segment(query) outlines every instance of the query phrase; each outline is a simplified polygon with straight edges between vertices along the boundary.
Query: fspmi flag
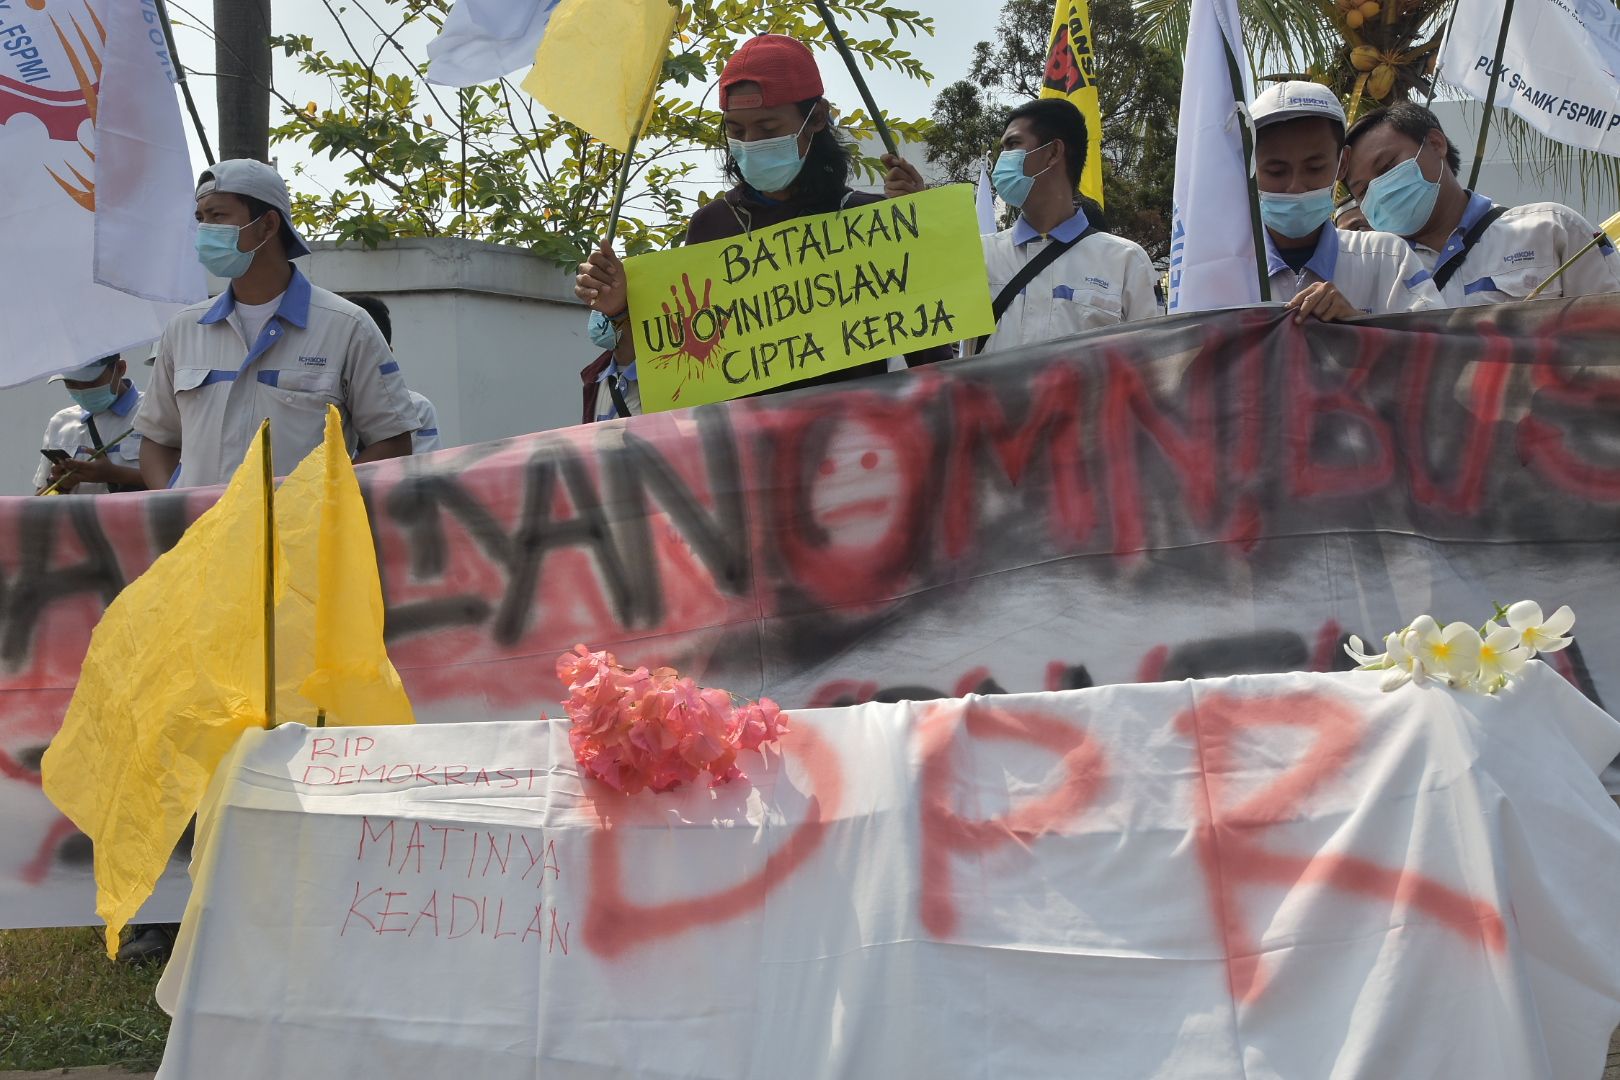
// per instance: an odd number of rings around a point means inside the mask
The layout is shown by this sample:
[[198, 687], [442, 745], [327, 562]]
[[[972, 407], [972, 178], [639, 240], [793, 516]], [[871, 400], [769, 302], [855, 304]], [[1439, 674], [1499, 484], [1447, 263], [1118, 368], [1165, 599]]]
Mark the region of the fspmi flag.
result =
[[1078, 108], [1085, 120], [1089, 144], [1079, 192], [1101, 205], [1103, 201], [1101, 158], [1101, 116], [1094, 60], [1094, 45], [1088, 0], [1058, 0], [1048, 44], [1041, 97], [1064, 97]]
[[[1610, 0], [1520, 0], [1505, 13], [1501, 0], [1459, 0], [1454, 22], [1439, 62], [1441, 78], [1483, 102], [1494, 78], [1497, 84], [1495, 104], [1508, 108], [1548, 137], [1574, 146], [1620, 156], [1620, 12]], [[1510, 18], [1500, 65], [1494, 63], [1503, 18]]]

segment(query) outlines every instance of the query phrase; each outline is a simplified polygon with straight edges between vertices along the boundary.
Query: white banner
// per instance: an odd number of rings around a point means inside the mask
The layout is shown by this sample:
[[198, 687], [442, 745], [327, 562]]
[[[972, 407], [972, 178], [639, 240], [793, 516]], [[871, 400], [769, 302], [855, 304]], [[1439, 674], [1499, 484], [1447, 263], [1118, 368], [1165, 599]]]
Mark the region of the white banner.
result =
[[1259, 303], [1260, 298], [1248, 180], [1251, 164], [1243, 149], [1244, 107], [1250, 97], [1245, 74], [1241, 102], [1233, 88], [1230, 55], [1245, 73], [1246, 58], [1236, 0], [1192, 0], [1179, 115], [1169, 280], [1169, 311], [1188, 312]]
[[1389, 1076], [1521, 1080], [1596, 1078], [1620, 1012], [1620, 922], [1613, 918], [1620, 818], [1595, 773], [1620, 747], [1620, 725], [1539, 664], [1498, 699], [1415, 686], [1383, 695], [1375, 673], [1263, 676], [796, 712], [779, 756], [744, 755], [748, 781], [626, 798], [579, 779], [561, 722], [252, 732], [223, 768], [199, 835], [198, 882], [158, 998], [175, 1015], [159, 1080], [284, 1078], [597, 1078], [1048, 1077], [1282, 1080]]
[[1493, 64], [1503, 16], [1502, 0], [1460, 0], [1439, 63], [1439, 77], [1481, 101], [1486, 99], [1493, 76], [1497, 84], [1495, 104], [1507, 108], [1551, 139], [1586, 149], [1620, 156], [1620, 12], [1610, 0], [1518, 0], [1513, 9], [1500, 67]]
[[98, 151], [95, 164], [96, 195], [94, 275], [97, 282], [151, 300], [189, 304], [207, 298], [207, 279], [195, 251], [195, 172], [192, 166], [174, 83], [176, 79], [156, 0], [124, 0], [109, 6], [109, 34], [96, 127]]

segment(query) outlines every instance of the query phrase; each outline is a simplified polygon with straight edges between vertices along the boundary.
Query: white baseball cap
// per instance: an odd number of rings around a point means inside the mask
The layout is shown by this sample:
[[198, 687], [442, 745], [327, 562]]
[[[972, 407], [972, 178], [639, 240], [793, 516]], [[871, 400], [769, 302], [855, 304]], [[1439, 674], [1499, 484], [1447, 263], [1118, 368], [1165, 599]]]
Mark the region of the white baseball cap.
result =
[[121, 354], [114, 354], [97, 359], [78, 368], [51, 376], [48, 381], [53, 382], [64, 381], [83, 382], [93, 382], [103, 377], [107, 369], [121, 358]]
[[1331, 89], [1318, 83], [1306, 81], [1288, 81], [1271, 86], [1257, 97], [1249, 110], [1256, 129], [1273, 124], [1301, 118], [1323, 118], [1337, 123], [1342, 131], [1347, 125], [1346, 115], [1338, 98]]
[[285, 181], [271, 166], [253, 159], [228, 159], [211, 166], [200, 174], [195, 196], [198, 200], [213, 193], [234, 194], [259, 200], [277, 211], [282, 221], [282, 235], [288, 258], [295, 258], [310, 254], [310, 249], [292, 225], [290, 197]]

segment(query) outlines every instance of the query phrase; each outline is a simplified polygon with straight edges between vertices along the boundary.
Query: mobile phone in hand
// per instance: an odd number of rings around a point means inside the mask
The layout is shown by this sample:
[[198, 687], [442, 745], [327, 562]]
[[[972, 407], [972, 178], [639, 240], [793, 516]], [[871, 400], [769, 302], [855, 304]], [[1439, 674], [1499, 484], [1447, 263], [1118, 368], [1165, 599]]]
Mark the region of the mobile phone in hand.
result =
[[64, 450], [57, 448], [41, 449], [41, 454], [54, 464], [65, 464], [72, 459], [72, 455]]

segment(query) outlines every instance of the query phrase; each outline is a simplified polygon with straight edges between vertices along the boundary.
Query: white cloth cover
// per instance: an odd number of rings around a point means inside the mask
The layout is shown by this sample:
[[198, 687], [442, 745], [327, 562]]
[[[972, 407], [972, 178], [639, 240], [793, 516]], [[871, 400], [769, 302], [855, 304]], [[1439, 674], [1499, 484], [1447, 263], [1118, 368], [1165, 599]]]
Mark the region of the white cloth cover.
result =
[[160, 1078], [325, 1078], [980, 1077], [1571, 1080], [1598, 1077], [1620, 1010], [1620, 817], [1595, 775], [1620, 747], [1620, 725], [1540, 664], [1497, 699], [1417, 686], [1384, 695], [1373, 673], [1271, 675], [797, 712], [780, 756], [745, 761], [750, 782], [625, 799], [579, 781], [561, 722], [251, 732], [221, 770], [200, 832], [196, 890], [158, 997], [175, 1017]]

